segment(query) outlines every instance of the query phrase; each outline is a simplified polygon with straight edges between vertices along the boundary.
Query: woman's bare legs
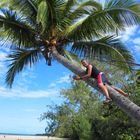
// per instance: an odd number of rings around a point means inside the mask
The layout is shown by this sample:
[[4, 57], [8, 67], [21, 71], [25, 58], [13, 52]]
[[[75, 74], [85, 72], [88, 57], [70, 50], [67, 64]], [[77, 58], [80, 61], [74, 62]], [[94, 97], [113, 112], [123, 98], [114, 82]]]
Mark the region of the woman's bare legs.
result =
[[127, 97], [129, 97], [127, 96], [129, 95], [120, 89], [113, 86], [110, 86], [121, 94]]
[[112, 100], [109, 95], [107, 88], [103, 83], [99, 83], [98, 85], [103, 91], [106, 97], [106, 100], [112, 101]]

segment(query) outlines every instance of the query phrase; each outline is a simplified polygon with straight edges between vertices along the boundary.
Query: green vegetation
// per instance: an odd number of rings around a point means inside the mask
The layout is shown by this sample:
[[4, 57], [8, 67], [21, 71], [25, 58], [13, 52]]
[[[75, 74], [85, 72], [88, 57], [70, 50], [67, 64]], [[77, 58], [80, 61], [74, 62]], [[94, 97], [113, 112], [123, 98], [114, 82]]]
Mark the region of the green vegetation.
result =
[[[53, 108], [48, 106], [49, 111], [41, 115], [41, 120], [47, 120], [47, 124], [46, 133], [47, 134], [60, 137], [68, 137], [74, 140], [136, 140], [140, 139], [140, 126], [133, 120], [132, 120], [124, 113], [114, 104], [108, 105], [103, 105], [102, 100], [103, 96], [96, 91], [91, 89], [88, 85], [81, 81], [75, 81], [77, 82], [72, 81], [72, 84], [70, 88], [61, 91], [61, 95], [64, 97], [65, 101], [61, 106], [56, 105], [55, 104]], [[116, 84], [122, 82], [122, 89], [131, 93], [130, 97], [136, 104], [140, 105], [140, 88], [139, 84], [138, 79], [139, 72], [129, 74], [125, 80], [122, 76], [121, 71], [114, 74], [112, 79], [112, 83]], [[110, 74], [114, 73], [117, 67], [111, 67]], [[108, 67], [104, 67], [105, 64], [101, 63], [102, 67], [106, 71]], [[134, 80], [128, 80], [133, 77]]]

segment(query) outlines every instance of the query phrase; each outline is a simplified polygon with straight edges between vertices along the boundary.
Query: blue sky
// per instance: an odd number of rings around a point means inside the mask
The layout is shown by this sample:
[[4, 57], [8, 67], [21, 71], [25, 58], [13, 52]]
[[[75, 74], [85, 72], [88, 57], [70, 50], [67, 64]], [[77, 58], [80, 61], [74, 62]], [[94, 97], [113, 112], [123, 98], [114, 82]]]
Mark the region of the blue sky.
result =
[[[33, 134], [40, 133], [44, 133], [45, 128], [46, 124], [45, 121], [40, 122], [39, 118], [41, 114], [47, 110], [46, 105], [60, 104], [63, 101], [59, 94], [59, 92], [62, 88], [66, 88], [70, 85], [70, 81], [69, 77], [72, 73], [61, 65], [56, 62], [57, 61], [53, 62], [53, 66], [49, 67], [46, 65], [44, 59], [43, 59], [30, 69], [31, 68], [26, 69], [16, 77], [14, 84], [12, 89], [8, 89], [4, 83], [5, 75], [7, 69], [5, 61], [7, 52], [8, 54], [8, 48], [1, 47], [0, 56], [0, 70], [1, 68], [0, 75], [0, 132], [16, 133]], [[137, 62], [139, 63], [140, 57], [140, 29], [135, 26], [130, 28], [127, 28], [125, 32], [121, 34], [121, 38], [128, 46], [132, 53], [135, 57]]]
[[48, 67], [43, 59], [40, 62], [30, 69], [28, 68], [21, 73], [16, 77], [15, 82], [12, 89], [8, 89], [4, 83], [5, 75], [6, 70], [7, 72], [7, 67], [6, 67], [4, 62], [6, 54], [7, 54], [6, 51], [0, 51], [0, 69], [2, 70], [0, 73], [0, 128], [0, 132], [5, 133], [3, 132], [14, 133], [22, 133], [29, 134], [44, 133], [45, 128], [46, 124], [44, 120], [44, 122], [40, 122], [39, 120], [40, 114], [41, 114], [47, 110], [46, 105], [61, 104], [62, 100], [59, 96], [59, 92], [62, 88], [66, 88], [68, 87], [70, 82], [69, 77], [70, 72], [61, 65], [55, 62], [54, 62], [52, 67]]
[[[46, 105], [60, 104], [64, 100], [60, 96], [59, 91], [63, 88], [69, 87], [70, 83], [69, 75], [72, 74], [71, 72], [55, 61], [52, 67], [48, 67], [45, 63], [44, 59], [43, 59], [31, 68], [26, 69], [16, 77], [14, 84], [12, 89], [8, 89], [5, 84], [5, 74], [7, 70], [6, 61], [6, 56], [9, 50], [5, 47], [0, 45], [0, 82], [0, 133], [20, 133], [29, 134], [44, 133], [46, 125], [45, 121], [40, 122], [39, 118], [41, 114], [47, 110]], [[129, 49], [135, 57], [137, 63], [140, 63], [140, 29], [136, 26], [130, 28], [126, 28], [125, 32], [121, 34], [121, 38], [124, 43], [126, 43]]]

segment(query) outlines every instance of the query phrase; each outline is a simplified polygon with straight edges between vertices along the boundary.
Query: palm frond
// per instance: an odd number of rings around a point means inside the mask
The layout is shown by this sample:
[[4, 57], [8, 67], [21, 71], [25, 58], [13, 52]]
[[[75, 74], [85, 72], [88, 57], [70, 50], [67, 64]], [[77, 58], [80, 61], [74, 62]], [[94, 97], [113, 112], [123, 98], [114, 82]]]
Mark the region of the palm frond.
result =
[[[85, 18], [81, 24], [69, 32], [67, 34], [68, 38], [75, 40], [80, 40], [89, 38], [90, 40], [92, 37], [96, 37], [99, 33], [107, 34], [105, 33], [111, 32], [115, 32], [117, 28], [118, 29], [124, 29], [125, 26], [139, 25], [140, 23], [140, 17], [133, 12], [129, 10], [121, 8], [114, 8], [112, 9], [107, 9], [100, 11], [93, 12], [90, 16], [87, 16], [87, 18]], [[73, 23], [76, 24], [78, 23]], [[77, 22], [79, 22], [78, 20]], [[66, 31], [67, 33], [67, 30]]]
[[[42, 26], [42, 30], [40, 31], [41, 35], [43, 33], [43, 34], [47, 34], [47, 36], [56, 36], [57, 29], [56, 29], [57, 27], [55, 26], [59, 25], [59, 23], [61, 18], [62, 12], [64, 9], [64, 4], [65, 4], [63, 0], [51, 0], [53, 1], [47, 0], [39, 0], [38, 5], [38, 10], [37, 21], [40, 22], [41, 22]], [[42, 32], [43, 30], [44, 32]]]
[[140, 15], [140, 4], [137, 2], [133, 0], [124, 0], [126, 1], [120, 0], [114, 0], [116, 1], [112, 0], [107, 0], [109, 1], [105, 1], [105, 5], [104, 8], [107, 9], [120, 8], [124, 8], [130, 10], [139, 15]]
[[18, 46], [23, 46], [30, 47], [34, 45], [35, 41], [35, 36], [36, 32], [35, 31], [31, 26], [27, 25], [25, 21], [20, 17], [18, 17], [16, 12], [11, 11], [3, 9], [1, 10], [3, 14], [4, 15], [0, 15], [0, 27], [2, 31], [4, 31], [9, 38], [12, 43]]
[[30, 20], [30, 22], [35, 23], [37, 14], [37, 0], [10, 0], [10, 3], [9, 0], [0, 0], [2, 1], [0, 5], [1, 8], [3, 8], [3, 6], [8, 7], [11, 9], [15, 10], [20, 14], [23, 16], [25, 16], [27, 19], [27, 16]]
[[[100, 37], [100, 35], [99, 31], [94, 28], [95, 27], [90, 27], [90, 26], [89, 24], [89, 28], [87, 23], [85, 23], [86, 19], [87, 18], [84, 18], [77, 21], [77, 22], [72, 24], [71, 26], [67, 27], [67, 28], [64, 32], [63, 34], [69, 39], [74, 41], [78, 40], [87, 39], [92, 39], [94, 35], [95, 38], [96, 37]], [[90, 24], [90, 20], [89, 23]]]
[[40, 54], [38, 49], [27, 50], [21, 49], [18, 49], [14, 50], [12, 54], [8, 56], [9, 60], [9, 61], [13, 62], [8, 66], [9, 68], [8, 72], [7, 70], [6, 79], [6, 84], [10, 87], [12, 87], [13, 82], [15, 77], [17, 73], [21, 72], [26, 66], [30, 65], [30, 67], [38, 61], [40, 57]]
[[[69, 25], [74, 24], [74, 20], [75, 21], [80, 21], [78, 20], [82, 18], [80, 17], [84, 17], [90, 14], [91, 12], [92, 10], [92, 12], [97, 10], [101, 10], [102, 8], [101, 4], [95, 1], [87, 1], [83, 3], [77, 4], [75, 0], [73, 1], [71, 1], [71, 0], [67, 2], [66, 8], [63, 13], [64, 13], [61, 18], [59, 24], [59, 28], [63, 29], [62, 30], [62, 32], [68, 28], [68, 31], [70, 27], [71, 29], [71, 26]], [[73, 5], [73, 4], [75, 4], [74, 8]], [[75, 23], [77, 25], [79, 23]], [[75, 25], [71, 25], [74, 26], [75, 26]], [[60, 29], [59, 31], [61, 31]]]
[[68, 36], [66, 37], [72, 40], [82, 40], [82, 38], [86, 38], [84, 39], [90, 38], [91, 40], [93, 33], [95, 37], [96, 35], [97, 37], [96, 30], [94, 30], [94, 34], [92, 31], [92, 35], [89, 31], [88, 33], [88, 29], [84, 29], [82, 28], [81, 30], [80, 26], [84, 23], [85, 19], [82, 19], [72, 25], [68, 27], [67, 28], [64, 33], [64, 36]]
[[68, 16], [70, 11], [71, 11], [73, 7], [73, 5], [74, 7], [77, 2], [77, 0], [68, 0], [66, 4], [65, 3], [65, 7], [64, 11], [63, 16]]
[[[129, 22], [127, 22], [127, 20], [123, 17], [125, 16], [121, 15], [122, 16], [122, 20], [124, 20], [124, 23], [129, 26], [129, 24], [140, 24], [135, 22], [137, 22], [137, 20], [131, 22], [131, 21], [130, 13], [132, 13], [132, 15], [136, 15], [140, 16], [140, 4], [134, 0], [124, 0], [126, 1], [118, 0], [113, 1], [115, 0], [107, 0], [109, 1], [105, 1], [105, 3], [104, 10], [109, 9], [118, 9], [122, 10], [122, 9], [126, 11], [124, 12], [128, 11], [128, 16]], [[118, 23], [118, 28], [121, 26], [121, 28], [124, 26]], [[117, 29], [116, 29], [117, 32], [119, 30]], [[132, 18], [133, 20], [136, 18]]]
[[48, 20], [47, 22], [48, 18], [48, 6], [46, 2], [46, 0], [42, 1], [41, 1], [38, 7], [37, 17], [37, 21], [39, 25], [41, 22], [42, 27], [42, 31], [44, 31], [46, 28], [47, 24]]
[[80, 64], [81, 61], [79, 57], [77, 57], [79, 56], [67, 50], [64, 51], [64, 56], [70, 61], [73, 63], [77, 62], [75, 63], [79, 64], [80, 67], [81, 63]]
[[131, 69], [131, 65], [128, 63], [133, 63], [134, 61], [133, 57], [130, 52], [119, 39], [114, 37], [115, 36], [107, 36], [95, 41], [85, 41], [75, 42], [72, 47], [71, 51], [74, 53], [78, 54], [81, 57], [87, 57], [91, 59], [97, 58], [101, 60], [99, 61], [105, 60], [109, 62], [115, 63], [116, 65], [122, 69], [130, 70]]
[[57, 36], [61, 36], [60, 32], [61, 33], [63, 34], [63, 32], [68, 25], [70, 25], [71, 21], [67, 15], [69, 12], [69, 11], [74, 4], [75, 4], [76, 0], [69, 0], [67, 1], [62, 1], [64, 2], [60, 4], [62, 5], [58, 6], [61, 8], [57, 8], [57, 11], [59, 11], [59, 16], [58, 14], [59, 20], [57, 21], [56, 30], [56, 34], [60, 34]]
[[83, 16], [87, 14], [88, 16], [91, 12], [95, 11], [93, 12], [97, 11], [101, 11], [103, 9], [101, 4], [95, 1], [93, 1], [89, 0], [89, 1], [84, 2], [78, 5], [76, 9], [75, 7], [75, 10], [71, 12], [69, 12], [69, 18], [74, 20], [81, 17], [82, 16]]

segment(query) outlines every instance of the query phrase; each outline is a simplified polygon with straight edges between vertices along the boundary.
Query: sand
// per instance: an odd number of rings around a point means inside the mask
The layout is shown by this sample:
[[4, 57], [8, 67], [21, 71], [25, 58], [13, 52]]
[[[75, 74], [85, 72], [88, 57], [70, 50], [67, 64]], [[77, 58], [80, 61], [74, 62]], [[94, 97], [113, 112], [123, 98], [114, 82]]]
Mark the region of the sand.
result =
[[51, 137], [43, 136], [24, 136], [10, 135], [0, 135], [0, 140], [68, 140], [70, 139], [62, 138]]

